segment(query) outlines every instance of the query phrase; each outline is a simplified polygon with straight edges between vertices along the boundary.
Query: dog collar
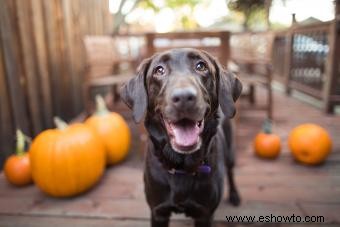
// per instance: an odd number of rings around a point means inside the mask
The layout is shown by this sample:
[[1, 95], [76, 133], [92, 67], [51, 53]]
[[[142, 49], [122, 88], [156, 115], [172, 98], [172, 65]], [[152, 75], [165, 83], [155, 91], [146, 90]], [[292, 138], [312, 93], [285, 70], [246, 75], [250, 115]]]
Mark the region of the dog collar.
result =
[[197, 175], [195, 174], [200, 173], [209, 174], [211, 172], [211, 168], [210, 166], [206, 164], [203, 164], [199, 166], [198, 167], [196, 171], [191, 173], [192, 172], [188, 172], [184, 170], [181, 170], [173, 168], [167, 171], [169, 172], [169, 173], [174, 175], [177, 174], [183, 175], [186, 174]]

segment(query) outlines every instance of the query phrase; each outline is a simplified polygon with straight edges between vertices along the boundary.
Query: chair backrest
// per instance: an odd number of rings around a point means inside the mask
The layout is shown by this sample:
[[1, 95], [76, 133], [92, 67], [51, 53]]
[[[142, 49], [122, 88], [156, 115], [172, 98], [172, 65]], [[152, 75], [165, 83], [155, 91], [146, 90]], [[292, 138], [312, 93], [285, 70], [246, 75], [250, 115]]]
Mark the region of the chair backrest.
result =
[[116, 51], [115, 42], [113, 38], [109, 36], [85, 36], [83, 41], [84, 41], [85, 50], [86, 54], [87, 79], [101, 77], [113, 74], [114, 67], [118, 60]]
[[155, 53], [174, 48], [180, 48], [189, 47], [204, 50], [217, 57], [222, 64], [226, 65], [229, 58], [229, 32], [225, 31], [219, 31], [217, 32], [182, 32], [160, 33], [148, 33], [146, 36], [146, 41], [147, 55], [151, 56]]
[[275, 37], [274, 33], [270, 32], [257, 32], [253, 33], [249, 32], [245, 32], [243, 33], [236, 33], [232, 34], [230, 40], [231, 56], [231, 60], [237, 64], [240, 71], [244, 71], [251, 74], [264, 75], [269, 75], [272, 71], [272, 51]]
[[236, 33], [232, 34], [230, 39], [231, 57], [232, 60], [238, 63], [261, 64], [271, 64], [272, 56], [272, 48], [275, 36], [272, 32], [263, 32], [253, 33], [247, 32], [245, 33]]

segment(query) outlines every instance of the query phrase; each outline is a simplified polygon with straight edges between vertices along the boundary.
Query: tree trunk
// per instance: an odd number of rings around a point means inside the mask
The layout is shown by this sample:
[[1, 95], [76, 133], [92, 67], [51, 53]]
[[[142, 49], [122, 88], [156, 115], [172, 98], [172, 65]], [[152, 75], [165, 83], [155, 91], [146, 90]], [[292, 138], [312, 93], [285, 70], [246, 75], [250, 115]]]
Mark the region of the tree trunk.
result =
[[251, 10], [246, 10], [244, 13], [245, 18], [243, 24], [243, 30], [245, 31], [249, 31], [249, 23], [251, 14]]
[[123, 14], [122, 10], [126, 1], [127, 0], [122, 0], [118, 11], [114, 16], [113, 35], [116, 34], [118, 34], [121, 26], [122, 25], [125, 23], [125, 19], [127, 15], [133, 11], [137, 6], [138, 4], [141, 0], [135, 0], [134, 4], [129, 11], [125, 14]]
[[270, 10], [272, 4], [272, 0], [265, 0], [265, 17], [266, 29], [269, 30], [271, 26], [269, 18]]

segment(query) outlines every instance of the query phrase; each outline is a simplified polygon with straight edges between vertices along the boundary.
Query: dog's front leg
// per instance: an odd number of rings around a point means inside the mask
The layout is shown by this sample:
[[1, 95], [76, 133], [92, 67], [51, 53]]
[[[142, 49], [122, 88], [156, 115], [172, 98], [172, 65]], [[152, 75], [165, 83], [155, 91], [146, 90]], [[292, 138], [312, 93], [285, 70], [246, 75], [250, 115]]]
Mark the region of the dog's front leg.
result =
[[235, 139], [233, 136], [233, 127], [232, 122], [228, 119], [224, 119], [222, 127], [224, 133], [226, 146], [224, 156], [225, 154], [225, 162], [227, 177], [229, 185], [229, 201], [232, 205], [237, 206], [240, 204], [241, 200], [237, 190], [236, 185], [234, 179], [234, 174], [233, 170], [235, 162], [235, 147], [234, 145]]
[[154, 227], [168, 227], [171, 213], [171, 209], [170, 204], [166, 202], [158, 205], [157, 206], [152, 208], [151, 211], [152, 212], [151, 219], [151, 226]]
[[169, 225], [169, 217], [161, 217], [154, 215], [152, 215], [151, 218], [151, 226], [154, 227], [168, 227]]
[[232, 166], [230, 169], [228, 166], [227, 171], [227, 173], [229, 185], [229, 201], [232, 205], [237, 206], [240, 204], [241, 200], [237, 190], [236, 187], [234, 180], [233, 170]]
[[210, 227], [212, 226], [212, 222], [213, 218], [212, 216], [209, 216], [205, 217], [201, 217], [194, 220], [195, 226], [196, 227]]

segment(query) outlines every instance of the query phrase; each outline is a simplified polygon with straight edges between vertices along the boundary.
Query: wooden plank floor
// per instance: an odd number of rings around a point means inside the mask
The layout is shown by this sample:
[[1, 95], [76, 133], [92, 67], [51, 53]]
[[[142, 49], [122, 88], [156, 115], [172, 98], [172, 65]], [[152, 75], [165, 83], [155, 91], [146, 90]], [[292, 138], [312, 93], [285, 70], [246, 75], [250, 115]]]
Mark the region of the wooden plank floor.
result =
[[[269, 161], [259, 159], [254, 156], [252, 150], [252, 139], [259, 130], [265, 115], [248, 107], [247, 110], [241, 109], [239, 119], [237, 123], [237, 151], [236, 180], [242, 199], [242, 204], [236, 208], [225, 202], [221, 203], [216, 213], [215, 226], [243, 226], [247, 223], [226, 223], [226, 215], [232, 216], [236, 215], [260, 217], [269, 215], [284, 216], [323, 216], [325, 223], [336, 226], [340, 224], [340, 116], [325, 115], [319, 110], [309, 105], [292, 98], [288, 98], [279, 92], [275, 92], [275, 105], [274, 109], [275, 127], [275, 132], [281, 136], [283, 146], [281, 155], [277, 160]], [[0, 226], [40, 226], [61, 226], [65, 227], [86, 226], [119, 226], [130, 227], [149, 226], [149, 210], [144, 199], [142, 178], [143, 154], [139, 153], [137, 138], [138, 128], [131, 122], [131, 127], [135, 139], [128, 159], [121, 165], [109, 168], [99, 184], [92, 190], [80, 196], [70, 199], [59, 199], [51, 198], [43, 194], [33, 185], [19, 189], [11, 186], [6, 182], [2, 173], [0, 173]], [[298, 164], [292, 159], [287, 146], [287, 137], [290, 130], [295, 126], [307, 122], [318, 123], [329, 131], [333, 139], [333, 151], [325, 164], [317, 167], [309, 167]], [[174, 216], [171, 223], [173, 227], [192, 226], [192, 222], [182, 216]], [[269, 226], [284, 226], [284, 223], [273, 223]], [[247, 105], [246, 100], [241, 100], [241, 107]], [[255, 226], [262, 226], [262, 223], [256, 223]], [[314, 223], [315, 227], [323, 223]], [[124, 112], [126, 116], [130, 119], [129, 114]]]

